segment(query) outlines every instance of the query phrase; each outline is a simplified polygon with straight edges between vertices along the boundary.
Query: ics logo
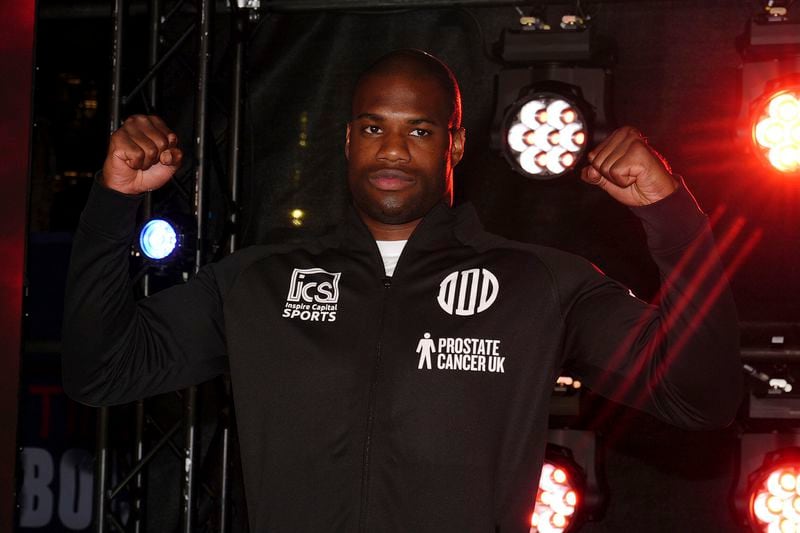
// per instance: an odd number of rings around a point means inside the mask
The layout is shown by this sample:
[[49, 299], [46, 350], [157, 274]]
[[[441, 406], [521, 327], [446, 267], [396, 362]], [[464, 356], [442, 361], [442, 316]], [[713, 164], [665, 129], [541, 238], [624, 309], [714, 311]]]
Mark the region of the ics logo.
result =
[[440, 284], [440, 288], [437, 300], [441, 308], [450, 315], [471, 316], [486, 310], [494, 303], [499, 291], [499, 284], [497, 279], [489, 270], [476, 268], [450, 273]]
[[331, 273], [319, 268], [310, 269], [294, 269], [290, 281], [289, 291], [282, 317], [307, 321], [335, 322], [339, 293], [339, 281], [342, 273]]
[[303, 301], [309, 303], [337, 303], [339, 293], [338, 286], [341, 273], [331, 273], [319, 268], [313, 268], [311, 269], [294, 269], [290, 283], [289, 293], [287, 297], [287, 302], [298, 302]]

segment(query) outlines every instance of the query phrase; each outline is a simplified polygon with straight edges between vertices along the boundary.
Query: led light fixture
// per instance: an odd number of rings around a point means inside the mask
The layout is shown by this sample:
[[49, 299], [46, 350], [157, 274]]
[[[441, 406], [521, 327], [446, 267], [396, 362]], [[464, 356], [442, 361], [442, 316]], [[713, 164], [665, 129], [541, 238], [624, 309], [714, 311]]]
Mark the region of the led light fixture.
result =
[[551, 179], [565, 174], [573, 169], [584, 154], [587, 144], [586, 119], [578, 104], [568, 96], [551, 92], [534, 92], [514, 104], [506, 115], [505, 128], [505, 155], [513, 167], [522, 174], [537, 179]]
[[144, 256], [151, 260], [160, 262], [169, 260], [174, 255], [179, 246], [179, 234], [175, 227], [169, 222], [163, 219], [150, 219], [142, 228], [139, 234], [139, 249]]
[[771, 533], [788, 531], [794, 532], [800, 529], [800, 485], [800, 469], [796, 466], [785, 466], [772, 469], [762, 478], [752, 494], [751, 506], [750, 510], [756, 524], [760, 526], [760, 530]]
[[598, 475], [596, 460], [597, 437], [592, 431], [552, 428], [548, 432], [548, 442], [536, 494], [530, 494], [530, 510], [528, 527], [530, 533], [549, 533], [578, 531], [587, 521], [598, 520], [602, 517], [607, 499], [607, 493]]
[[752, 137], [756, 153], [775, 170], [784, 174], [800, 176], [800, 85], [789, 89], [781, 90], [774, 92], [763, 98], [754, 111], [752, 125]]
[[739, 466], [738, 478], [733, 493], [733, 508], [741, 524], [754, 533], [782, 533], [788, 531], [795, 532], [800, 531], [800, 435], [795, 433], [796, 424], [787, 420], [785, 424], [780, 424], [780, 420], [772, 419], [770, 424], [760, 424], [752, 420], [748, 423], [768, 427], [775, 424], [784, 425], [784, 430], [761, 433], [745, 433], [740, 435]]
[[752, 531], [767, 533], [780, 533], [800, 531], [800, 459], [796, 454], [768, 454], [760, 469], [750, 476], [749, 493], [749, 519]]
[[737, 128], [737, 136], [759, 163], [777, 177], [800, 178], [800, 11], [794, 2], [783, 2], [771, 1], [755, 10], [739, 43], [742, 58], [741, 73], [741, 106]]
[[570, 7], [554, 6], [543, 13], [542, 18], [523, 16], [520, 20], [521, 27], [504, 29], [494, 49], [506, 67], [497, 74], [496, 103], [490, 134], [490, 147], [504, 157], [514, 171], [526, 177], [538, 180], [548, 180], [575, 173], [588, 149], [605, 139], [613, 128], [606, 108], [609, 102], [611, 69], [614, 59], [614, 46], [610, 39], [596, 34], [591, 24]]
[[536, 499], [535, 507], [531, 517], [531, 533], [554, 533], [567, 531], [571, 524], [579, 502], [579, 493], [578, 480], [575, 474], [564, 465], [554, 462], [546, 461], [542, 468]]

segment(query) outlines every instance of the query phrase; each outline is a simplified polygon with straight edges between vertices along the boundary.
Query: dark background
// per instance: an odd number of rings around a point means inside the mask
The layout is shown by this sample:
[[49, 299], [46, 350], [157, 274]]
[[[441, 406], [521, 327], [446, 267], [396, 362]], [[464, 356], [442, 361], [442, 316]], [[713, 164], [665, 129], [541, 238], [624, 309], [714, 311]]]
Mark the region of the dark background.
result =
[[[468, 153], [456, 170], [456, 201], [474, 203], [489, 230], [515, 239], [555, 246], [584, 255], [644, 298], [652, 295], [658, 284], [657, 272], [647, 256], [642, 232], [632, 214], [572, 175], [549, 183], [528, 180], [510, 170], [504, 159], [488, 148], [489, 129], [494, 110], [494, 77], [503, 67], [487, 58], [485, 51], [504, 29], [515, 27], [520, 14], [512, 7], [411, 9], [399, 7], [383, 11], [263, 13], [253, 27], [247, 44], [241, 230], [244, 244], [303, 238], [335, 224], [347, 204], [343, 151], [350, 90], [359, 71], [391, 49], [413, 47], [430, 51], [452, 66], [462, 86]], [[797, 321], [800, 316], [798, 262], [800, 258], [800, 180], [777, 176], [760, 165], [736, 133], [741, 109], [740, 55], [735, 44], [759, 2], [706, 0], [582, 2], [598, 33], [616, 41], [610, 109], [617, 123], [637, 126], [683, 177], [706, 212], [715, 214], [715, 233], [721, 239], [736, 225], [742, 226], [724, 259], [730, 262], [748, 238], [763, 230], [763, 237], [731, 279], [742, 321]], [[105, 4], [39, 0], [30, 216], [29, 293], [23, 380], [51, 382], [57, 371], [63, 263], [47, 258], [64, 256], [94, 174], [102, 164], [108, 132], [111, 37], [110, 8]], [[611, 497], [606, 517], [583, 531], [731, 531], [736, 529], [728, 496], [737, 474], [737, 426], [714, 432], [687, 433], [614, 405], [611, 417], [603, 422], [605, 469]], [[229, 16], [216, 16], [209, 116], [215, 148], [210, 151], [212, 183], [209, 249], [214, 257], [222, 255], [226, 229], [225, 158], [229, 108], [228, 82], [231, 60]], [[189, 151], [192, 132], [194, 50], [190, 40], [159, 76], [158, 112], [177, 130]], [[146, 20], [141, 4], [134, 4], [125, 39], [124, 94], [141, 78], [145, 70]], [[191, 160], [176, 181], [155, 196], [155, 211], [189, 212]], [[194, 16], [187, 7], [164, 30], [168, 42], [175, 39]], [[307, 213], [302, 226], [295, 226], [288, 213], [299, 207]], [[551, 2], [519, 4], [526, 13], [542, 10]], [[147, 110], [137, 97], [122, 115]], [[608, 406], [591, 399], [589, 413]]]

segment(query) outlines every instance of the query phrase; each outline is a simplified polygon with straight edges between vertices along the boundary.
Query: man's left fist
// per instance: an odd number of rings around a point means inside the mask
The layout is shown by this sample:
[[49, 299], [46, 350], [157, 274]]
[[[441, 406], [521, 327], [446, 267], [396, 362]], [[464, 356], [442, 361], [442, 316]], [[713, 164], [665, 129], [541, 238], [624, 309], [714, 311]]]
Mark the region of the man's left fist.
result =
[[639, 131], [631, 127], [627, 126], [618, 129], [588, 154], [589, 164], [581, 171], [581, 179], [589, 183], [600, 187], [616, 200], [627, 206], [632, 207], [647, 205], [661, 200], [676, 190], [679, 184], [678, 180], [672, 176], [670, 167], [659, 154], [650, 147]]

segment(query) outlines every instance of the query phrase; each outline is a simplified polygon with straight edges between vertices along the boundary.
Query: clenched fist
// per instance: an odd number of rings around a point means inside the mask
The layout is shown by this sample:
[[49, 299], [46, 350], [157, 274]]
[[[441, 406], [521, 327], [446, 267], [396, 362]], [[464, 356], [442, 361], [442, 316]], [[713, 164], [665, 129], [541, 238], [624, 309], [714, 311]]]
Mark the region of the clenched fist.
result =
[[183, 153], [177, 146], [178, 138], [158, 116], [134, 115], [125, 120], [122, 126], [112, 134], [102, 172], [104, 186], [128, 194], [137, 194], [159, 188], [169, 181], [181, 165]]
[[586, 182], [600, 187], [616, 200], [625, 205], [631, 207], [647, 205], [661, 200], [676, 190], [679, 182], [672, 174], [668, 166], [661, 156], [650, 147], [639, 131], [631, 127], [623, 127], [613, 132], [609, 137], [588, 154], [589, 164], [582, 170], [581, 177]]

